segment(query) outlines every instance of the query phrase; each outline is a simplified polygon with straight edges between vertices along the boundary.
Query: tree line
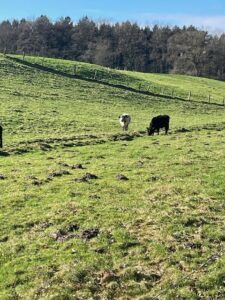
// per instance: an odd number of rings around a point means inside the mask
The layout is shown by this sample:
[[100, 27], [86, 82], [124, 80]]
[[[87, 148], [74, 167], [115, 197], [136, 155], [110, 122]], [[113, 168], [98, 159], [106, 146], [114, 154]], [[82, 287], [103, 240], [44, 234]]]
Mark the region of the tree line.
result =
[[120, 23], [111, 24], [106, 22], [99, 23], [85, 17], [74, 23], [70, 17], [61, 18], [57, 21], [53, 22], [46, 16], [41, 16], [33, 20], [5, 20], [0, 23], [0, 51], [7, 53], [24, 53], [30, 55], [37, 55], [75, 60], [93, 63], [108, 67], [136, 71], [160, 73], [172, 73], [193, 75], [225, 80], [225, 33], [219, 36], [210, 34], [206, 31], [198, 29], [193, 26], [185, 27], [170, 27], [166, 26], [142, 27], [137, 24], [128, 21]]

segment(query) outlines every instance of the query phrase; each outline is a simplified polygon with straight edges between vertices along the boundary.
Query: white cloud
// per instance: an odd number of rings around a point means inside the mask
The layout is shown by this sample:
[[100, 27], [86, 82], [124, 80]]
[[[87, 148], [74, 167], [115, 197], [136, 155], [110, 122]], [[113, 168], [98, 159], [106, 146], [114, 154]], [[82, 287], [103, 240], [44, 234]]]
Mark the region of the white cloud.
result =
[[215, 16], [200, 16], [184, 14], [166, 14], [150, 13], [146, 13], [139, 16], [135, 16], [138, 17], [139, 21], [142, 20], [141, 23], [147, 25], [151, 25], [156, 24], [173, 26], [175, 25], [179, 26], [188, 25], [186, 26], [191, 25], [207, 30], [211, 32], [219, 32], [217, 33], [225, 32], [225, 15]]

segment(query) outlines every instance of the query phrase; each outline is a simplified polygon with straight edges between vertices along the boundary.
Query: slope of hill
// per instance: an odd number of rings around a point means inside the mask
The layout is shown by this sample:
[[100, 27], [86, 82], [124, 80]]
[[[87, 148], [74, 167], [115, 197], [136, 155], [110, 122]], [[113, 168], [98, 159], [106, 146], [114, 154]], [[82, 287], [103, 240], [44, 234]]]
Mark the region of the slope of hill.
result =
[[140, 80], [143, 80], [145, 85], [148, 83], [154, 86], [156, 90], [160, 90], [165, 93], [171, 94], [173, 92], [175, 97], [177, 96], [187, 100], [189, 99], [191, 100], [216, 103], [225, 105], [225, 82], [223, 81], [214, 80], [200, 77], [196, 77], [184, 75], [166, 74], [156, 74], [144, 73], [136, 72], [122, 71], [122, 73]]
[[[224, 283], [225, 266], [224, 243], [224, 197], [225, 155], [224, 151], [225, 135], [225, 108], [221, 106], [163, 98], [134, 92], [66, 75], [75, 62], [34, 58], [36, 63], [50, 69], [13, 61], [2, 56], [0, 60], [0, 121], [4, 129], [4, 148], [0, 153], [0, 183], [1, 187], [0, 236], [0, 299], [224, 299], [225, 292]], [[152, 116], [167, 112], [171, 117], [171, 134], [148, 137], [144, 132]], [[122, 134], [117, 117], [123, 112], [129, 112], [133, 118], [128, 134]], [[131, 76], [120, 74], [120, 84], [132, 81]], [[77, 62], [91, 74], [96, 67]], [[108, 80], [112, 80], [115, 71], [108, 70]], [[121, 180], [121, 174], [127, 176], [128, 180]]]
[[[66, 74], [82, 76], [83, 78], [87, 78], [124, 86], [132, 88], [138, 91], [149, 92], [153, 93], [157, 95], [166, 96], [173, 98], [180, 98], [184, 100], [191, 100], [195, 101], [216, 103], [221, 105], [225, 105], [225, 82], [206, 78], [171, 74], [158, 74], [135, 72], [128, 71], [114, 70], [96, 65], [85, 63], [59, 59], [44, 58], [27, 56], [24, 61], [39, 65], [52, 68], [54, 70], [62, 71]], [[10, 56], [22, 60], [22, 56]]]

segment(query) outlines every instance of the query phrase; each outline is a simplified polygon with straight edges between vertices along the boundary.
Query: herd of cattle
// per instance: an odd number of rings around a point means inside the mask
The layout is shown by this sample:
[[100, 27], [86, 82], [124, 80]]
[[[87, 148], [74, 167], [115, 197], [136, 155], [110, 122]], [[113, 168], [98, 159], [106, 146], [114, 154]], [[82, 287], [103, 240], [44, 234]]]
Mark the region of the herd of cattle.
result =
[[[154, 135], [154, 134], [156, 131], [159, 135], [160, 128], [164, 128], [165, 129], [165, 133], [166, 135], [169, 129], [169, 125], [170, 117], [167, 115], [158, 115], [160, 116], [153, 117], [150, 123], [149, 127], [147, 127], [147, 131], [148, 135]], [[128, 129], [128, 127], [131, 121], [131, 117], [129, 114], [125, 113], [124, 113], [120, 116], [119, 117], [119, 121], [123, 129], [123, 131], [127, 131]]]

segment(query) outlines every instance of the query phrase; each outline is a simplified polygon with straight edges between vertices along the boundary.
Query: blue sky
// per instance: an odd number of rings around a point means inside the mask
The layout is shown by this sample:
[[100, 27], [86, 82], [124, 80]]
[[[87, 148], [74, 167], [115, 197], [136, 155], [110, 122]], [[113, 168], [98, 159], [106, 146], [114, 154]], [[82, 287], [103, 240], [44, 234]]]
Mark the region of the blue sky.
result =
[[200, 28], [208, 29], [210, 31], [225, 31], [225, 0], [6, 0], [1, 0], [0, 11], [0, 20], [28, 18], [32, 19], [42, 15], [47, 15], [50, 19], [54, 21], [58, 19], [62, 16], [70, 16], [75, 22], [85, 15], [95, 20], [103, 20], [113, 22], [128, 20], [137, 22], [141, 25], [151, 25], [155, 24], [166, 25], [177, 25], [179, 26], [192, 24]]

